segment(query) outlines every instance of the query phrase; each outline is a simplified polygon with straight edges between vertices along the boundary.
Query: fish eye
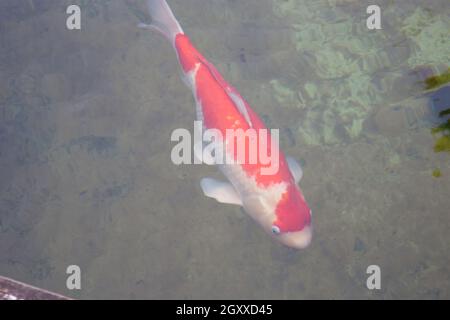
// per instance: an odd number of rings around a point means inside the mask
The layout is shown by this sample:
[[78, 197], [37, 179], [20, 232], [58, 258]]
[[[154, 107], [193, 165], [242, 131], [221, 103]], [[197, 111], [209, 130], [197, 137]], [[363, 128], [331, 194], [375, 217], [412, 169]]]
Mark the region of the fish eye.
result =
[[279, 235], [280, 234], [280, 230], [278, 226], [273, 225], [271, 231], [272, 229], [272, 233], [276, 235]]

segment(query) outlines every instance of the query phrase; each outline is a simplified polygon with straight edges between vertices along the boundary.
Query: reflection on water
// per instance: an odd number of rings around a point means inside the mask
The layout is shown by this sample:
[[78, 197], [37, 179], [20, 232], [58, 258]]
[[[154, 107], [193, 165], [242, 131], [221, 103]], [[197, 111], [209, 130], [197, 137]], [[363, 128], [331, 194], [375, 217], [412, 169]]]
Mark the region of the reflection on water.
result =
[[[450, 298], [450, 244], [449, 227], [450, 159], [449, 152], [448, 88], [450, 9], [447, 0], [378, 1], [382, 11], [382, 30], [367, 30], [365, 19], [369, 1], [325, 0], [169, 1], [184, 28], [199, 49], [245, 97], [271, 128], [280, 128], [282, 149], [302, 163], [304, 174], [301, 185], [314, 213], [315, 235], [311, 246], [303, 251], [290, 250], [272, 241], [237, 207], [217, 203], [203, 197], [198, 183], [203, 176], [219, 174], [209, 166], [174, 166], [170, 161], [170, 133], [176, 128], [192, 128], [195, 113], [191, 95], [180, 79], [174, 52], [159, 35], [135, 28], [138, 21], [148, 19], [143, 0], [25, 1], [2, 0], [0, 8], [0, 274], [79, 298]], [[65, 8], [74, 2], [82, 7], [82, 31], [70, 31], [65, 28]], [[67, 265], [78, 264], [82, 271], [82, 291], [68, 291], [65, 286]], [[379, 264], [382, 272], [381, 291], [366, 290], [366, 267]]]

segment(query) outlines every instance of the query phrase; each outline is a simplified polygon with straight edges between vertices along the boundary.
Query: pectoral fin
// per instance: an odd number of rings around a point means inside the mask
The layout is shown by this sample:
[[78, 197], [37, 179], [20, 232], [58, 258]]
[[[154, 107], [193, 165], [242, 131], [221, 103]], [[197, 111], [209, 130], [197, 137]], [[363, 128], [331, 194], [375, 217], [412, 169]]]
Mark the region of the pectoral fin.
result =
[[303, 173], [302, 169], [300, 165], [295, 159], [291, 157], [287, 157], [286, 159], [290, 170], [294, 178], [296, 183], [298, 183], [301, 179], [303, 175]]
[[239, 195], [234, 188], [230, 183], [221, 181], [211, 178], [203, 178], [200, 183], [202, 189], [205, 195], [205, 196], [216, 199], [218, 202], [223, 203], [241, 205], [243, 204]]

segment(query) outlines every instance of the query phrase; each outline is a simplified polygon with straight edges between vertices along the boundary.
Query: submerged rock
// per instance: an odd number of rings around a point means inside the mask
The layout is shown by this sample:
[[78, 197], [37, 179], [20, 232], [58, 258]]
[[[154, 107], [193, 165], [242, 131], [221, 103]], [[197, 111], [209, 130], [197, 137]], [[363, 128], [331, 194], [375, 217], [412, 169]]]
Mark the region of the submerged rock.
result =
[[[383, 11], [383, 29], [375, 32], [368, 32], [365, 21], [365, 5], [357, 1], [320, 1], [311, 3], [300, 0], [281, 1], [274, 1], [274, 11], [276, 15], [291, 25], [292, 34], [291, 39], [293, 50], [291, 54], [283, 57], [286, 64], [293, 65], [293, 74], [302, 74], [301, 78], [293, 78], [288, 87], [281, 85], [282, 79], [272, 80], [273, 92], [278, 100], [293, 101], [296, 94], [300, 102], [298, 106], [305, 107], [308, 116], [299, 119], [297, 133], [303, 142], [309, 144], [332, 144], [348, 142], [359, 138], [364, 131], [365, 125], [371, 117], [370, 122], [376, 124], [380, 131], [393, 135], [421, 124], [420, 122], [428, 111], [418, 107], [423, 101], [413, 102], [413, 109], [408, 105], [422, 92], [420, 74], [411, 71], [419, 66], [428, 65], [436, 66], [449, 63], [450, 49], [448, 42], [450, 35], [450, 23], [444, 13], [438, 11], [439, 6], [423, 9], [411, 4], [402, 5], [403, 14], [399, 15], [397, 6], [386, 6]], [[296, 65], [293, 61], [303, 61]]]
[[450, 46], [447, 44], [450, 37], [450, 23], [448, 17], [444, 14], [440, 14], [418, 6], [413, 13], [402, 21], [402, 25], [401, 29], [404, 33], [412, 42], [413, 53], [408, 57], [408, 64], [413, 67], [423, 64], [428, 64], [432, 65], [442, 63], [448, 63], [450, 55]]

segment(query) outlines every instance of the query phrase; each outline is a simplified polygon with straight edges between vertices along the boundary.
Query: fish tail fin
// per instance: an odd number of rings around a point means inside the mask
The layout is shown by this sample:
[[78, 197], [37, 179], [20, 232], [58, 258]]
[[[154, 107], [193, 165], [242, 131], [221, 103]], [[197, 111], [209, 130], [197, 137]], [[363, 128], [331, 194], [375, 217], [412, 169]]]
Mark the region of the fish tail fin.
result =
[[184, 34], [183, 30], [178, 22], [169, 6], [165, 0], [147, 0], [147, 4], [150, 15], [152, 20], [151, 24], [146, 24], [140, 23], [138, 26], [142, 28], [151, 29], [155, 30], [161, 33], [174, 45], [176, 34]]

